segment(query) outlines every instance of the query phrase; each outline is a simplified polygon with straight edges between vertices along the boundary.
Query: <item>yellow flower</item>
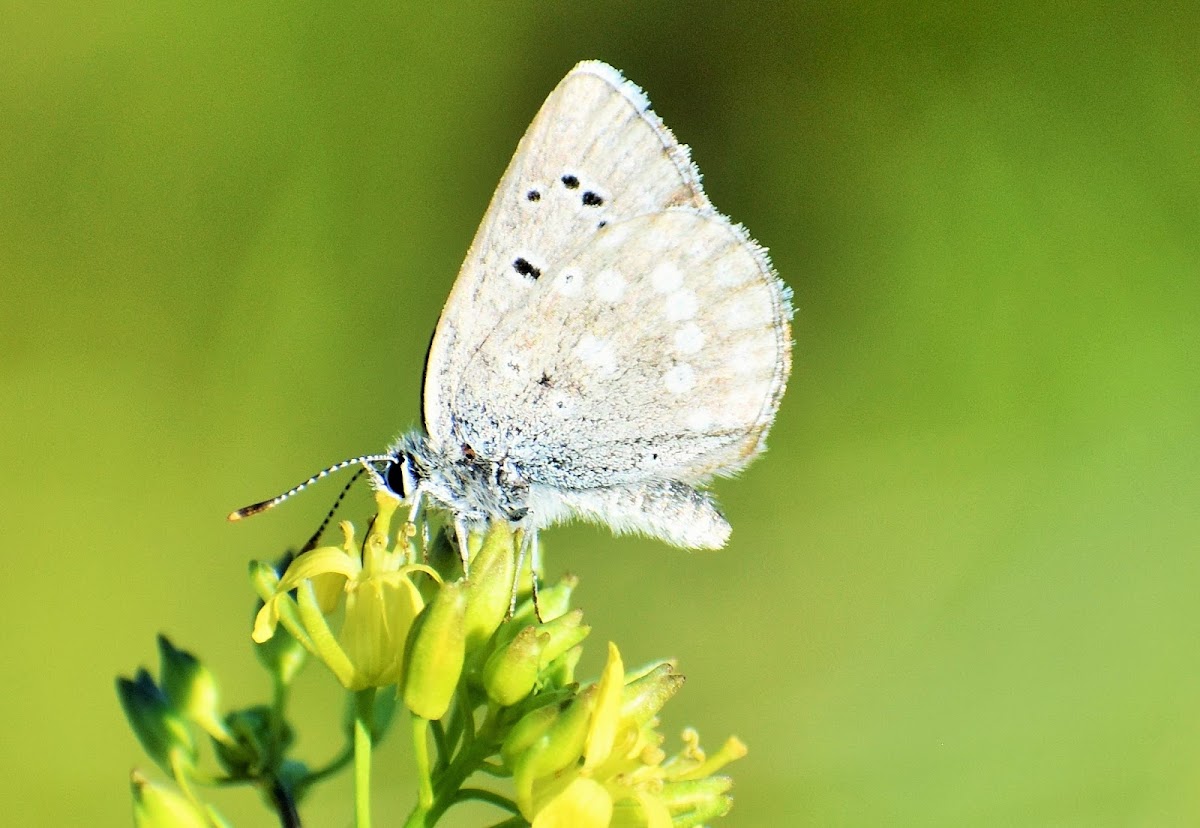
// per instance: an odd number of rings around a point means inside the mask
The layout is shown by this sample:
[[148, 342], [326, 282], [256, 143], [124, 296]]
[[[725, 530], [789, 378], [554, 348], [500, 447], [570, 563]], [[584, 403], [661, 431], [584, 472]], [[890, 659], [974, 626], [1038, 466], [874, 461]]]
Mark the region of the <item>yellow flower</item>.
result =
[[[599, 681], [557, 715], [539, 709], [530, 715], [530, 728], [537, 736], [523, 740], [521, 755], [514, 758], [514, 782], [518, 807], [535, 828], [669, 828], [674, 825], [694, 825], [726, 813], [732, 805], [729, 779], [712, 775], [722, 766], [745, 755], [746, 747], [733, 737], [711, 758], [700, 749], [698, 735], [692, 730], [684, 731], [684, 749], [669, 758], [661, 748], [663, 737], [655, 730], [657, 713], [684, 681], [668, 661], [627, 678], [617, 646], [610, 643], [608, 661]], [[576, 705], [587, 705], [587, 724], [581, 740], [570, 723], [583, 711]]]
[[[318, 547], [297, 557], [280, 578], [268, 565], [258, 563], [252, 577], [264, 603], [255, 620], [253, 637], [259, 644], [271, 638], [280, 622], [306, 648], [325, 663], [348, 691], [397, 684], [401, 675], [406, 637], [424, 602], [410, 576], [420, 571], [438, 580], [437, 574], [426, 565], [413, 563], [407, 523], [395, 548], [388, 549], [389, 526], [398, 501], [382, 492], [376, 498], [379, 511], [364, 545], [358, 546], [351, 523], [342, 522], [343, 546]], [[335, 611], [342, 598], [345, 603], [344, 621], [336, 637], [324, 617]]]

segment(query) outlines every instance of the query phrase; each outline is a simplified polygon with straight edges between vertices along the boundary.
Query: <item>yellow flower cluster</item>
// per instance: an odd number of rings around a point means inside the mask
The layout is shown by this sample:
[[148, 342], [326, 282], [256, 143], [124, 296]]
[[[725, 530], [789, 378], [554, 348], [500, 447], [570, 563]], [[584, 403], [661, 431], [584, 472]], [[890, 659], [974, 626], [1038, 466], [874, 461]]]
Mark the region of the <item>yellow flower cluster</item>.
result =
[[705, 757], [694, 731], [685, 732], [685, 749], [671, 758], [660, 748], [664, 738], [656, 731], [658, 711], [684, 682], [669, 661], [626, 676], [618, 648], [610, 642], [607, 663], [599, 682], [581, 691], [566, 707], [532, 711], [513, 729], [501, 752], [512, 769], [517, 802], [523, 816], [536, 828], [660, 828], [698, 824], [726, 813], [732, 804], [729, 778], [711, 775], [727, 763], [745, 755], [745, 746], [733, 737], [713, 757]]
[[[598, 682], [581, 688], [573, 674], [589, 630], [580, 611], [567, 609], [574, 579], [566, 579], [544, 591], [537, 609], [528, 600], [514, 616], [508, 617], [519, 537], [503, 522], [469, 541], [470, 579], [451, 580], [453, 572], [417, 561], [413, 527], [406, 523], [389, 549], [389, 529], [397, 501], [380, 494], [378, 516], [361, 546], [350, 523], [342, 523], [343, 543], [302, 553], [281, 576], [262, 563], [251, 574], [264, 604], [256, 618], [252, 637], [260, 643], [270, 640], [280, 625], [328, 666], [345, 688], [354, 691], [394, 685], [413, 718], [420, 788], [418, 809], [409, 824], [431, 825], [453, 801], [446, 779], [465, 778], [484, 765], [511, 777], [514, 793], [510, 807], [535, 828], [665, 828], [697, 825], [726, 813], [732, 805], [729, 778], [713, 774], [747, 752], [734, 737], [712, 756], [706, 756], [694, 731], [685, 731], [682, 750], [668, 757], [656, 714], [684, 683], [672, 662], [661, 662], [627, 674], [617, 647], [609, 643], [607, 664]], [[335, 635], [326, 618], [342, 605], [345, 619]], [[435, 734], [440, 760], [431, 762], [427, 747]]]

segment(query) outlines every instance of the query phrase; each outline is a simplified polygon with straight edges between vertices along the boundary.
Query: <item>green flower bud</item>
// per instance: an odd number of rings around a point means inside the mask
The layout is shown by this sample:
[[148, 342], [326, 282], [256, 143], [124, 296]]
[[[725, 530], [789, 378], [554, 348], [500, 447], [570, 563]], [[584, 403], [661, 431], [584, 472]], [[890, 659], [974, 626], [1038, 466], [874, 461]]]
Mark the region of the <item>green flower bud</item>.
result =
[[558, 718], [564, 705], [556, 704], [548, 704], [537, 708], [524, 715], [511, 730], [501, 746], [501, 756], [506, 766], [510, 768], [514, 767], [518, 758], [545, 733]]
[[[285, 629], [263, 642], [255, 642], [254, 651], [258, 660], [277, 682], [284, 686], [290, 685], [300, 670], [307, 662], [308, 652], [300, 642]], [[258, 561], [252, 562], [250, 570], [251, 580], [257, 593], [265, 600], [274, 594], [279, 582], [280, 573], [285, 571], [294, 558], [289, 553], [276, 563], [274, 567]]]
[[[296, 800], [302, 797], [304, 792], [303, 783], [310, 778], [311, 770], [305, 762], [294, 759], [284, 759], [275, 772], [274, 777], [283, 790], [287, 792]], [[272, 797], [272, 793], [267, 787], [260, 787], [260, 792], [266, 797]], [[270, 800], [271, 807], [277, 807], [277, 802]], [[389, 692], [388, 696], [395, 696]]]
[[160, 678], [163, 690], [173, 707], [179, 712], [196, 723], [214, 738], [224, 740], [229, 738], [219, 712], [219, 694], [214, 677], [192, 653], [176, 648], [165, 635], [158, 635], [160, 657]]
[[416, 715], [426, 719], [439, 719], [444, 716], [452, 700], [462, 670], [465, 651], [465, 636], [463, 622], [467, 605], [467, 586], [461, 581], [444, 585], [416, 620], [406, 653], [406, 667], [403, 680], [405, 705]]
[[151, 782], [135, 770], [131, 775], [131, 789], [133, 800], [134, 823], [137, 828], [208, 828], [217, 823], [211, 822], [208, 815], [177, 791]]
[[534, 781], [541, 777], [552, 775], [577, 762], [582, 755], [585, 747], [591, 715], [596, 699], [596, 689], [594, 685], [583, 691], [562, 710], [549, 727], [522, 752], [513, 765], [513, 781], [517, 802], [523, 813], [527, 814], [532, 811]]
[[683, 685], [685, 677], [675, 671], [675, 665], [671, 662], [662, 662], [625, 685], [622, 692], [621, 715], [622, 719], [631, 719], [639, 728], [654, 718], [666, 703]]
[[582, 625], [582, 610], [576, 609], [547, 622], [541, 626], [540, 632], [548, 636], [548, 640], [542, 650], [540, 664], [543, 668], [567, 651], [582, 642], [591, 631], [590, 626]]
[[276, 568], [262, 561], [252, 561], [249, 565], [249, 571], [251, 582], [260, 598], [266, 602], [275, 592], [280, 580], [280, 575]]
[[117, 692], [124, 711], [132, 729], [148, 755], [166, 772], [173, 775], [176, 765], [193, 766], [197, 757], [196, 746], [186, 722], [173, 707], [166, 695], [155, 683], [147, 671], [143, 669], [138, 671], [135, 679], [117, 678]]
[[724, 776], [713, 776], [694, 780], [667, 782], [657, 796], [671, 811], [674, 825], [698, 826], [727, 814], [733, 805], [733, 799], [728, 793], [732, 786], [732, 779]]
[[483, 685], [490, 699], [501, 706], [512, 706], [527, 696], [533, 689], [538, 677], [541, 651], [550, 638], [531, 625], [522, 629], [510, 643], [492, 653], [485, 664], [482, 674]]
[[669, 826], [675, 828], [685, 825], [689, 828], [693, 828], [698, 824], [693, 822], [677, 822], [673, 813], [655, 795], [643, 793], [623, 798], [614, 804], [610, 821], [607, 828], [647, 828], [647, 826]]
[[541, 672], [543, 687], [553, 687], [558, 688], [570, 686], [575, 682], [575, 671], [583, 653], [583, 645], [576, 645], [545, 666]]
[[278, 719], [272, 709], [264, 704], [231, 712], [226, 718], [225, 724], [232, 737], [230, 743], [214, 742], [214, 752], [217, 760], [230, 776], [236, 778], [254, 778], [260, 775], [286, 753], [294, 739], [294, 732], [286, 722]]
[[513, 534], [507, 521], [500, 520], [493, 523], [488, 529], [478, 552], [470, 559], [470, 576], [467, 583], [468, 603], [464, 621], [466, 651], [473, 652], [488, 640], [507, 615], [513, 587], [516, 553]]
[[280, 684], [286, 686], [292, 683], [299, 672], [307, 662], [308, 652], [298, 640], [285, 628], [277, 631], [271, 638], [261, 643], [254, 642], [254, 652], [260, 663]]
[[[555, 619], [569, 610], [571, 596], [579, 581], [578, 576], [567, 574], [554, 584], [540, 589], [538, 599], [538, 610], [540, 610], [541, 620], [547, 622]], [[529, 598], [518, 605], [512, 620], [518, 627], [538, 621], [532, 598]]]

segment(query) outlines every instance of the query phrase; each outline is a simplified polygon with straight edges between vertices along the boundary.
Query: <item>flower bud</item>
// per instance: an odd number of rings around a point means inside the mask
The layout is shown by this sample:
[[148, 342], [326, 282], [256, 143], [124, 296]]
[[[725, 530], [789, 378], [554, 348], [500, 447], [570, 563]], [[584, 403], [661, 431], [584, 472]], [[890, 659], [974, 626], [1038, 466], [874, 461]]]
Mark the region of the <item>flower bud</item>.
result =
[[676, 818], [687, 817], [687, 824], [703, 824], [727, 814], [732, 807], [733, 799], [728, 793], [732, 785], [732, 779], [724, 776], [712, 776], [693, 780], [666, 782], [658, 796]]
[[501, 706], [511, 706], [528, 696], [537, 681], [541, 651], [550, 638], [531, 625], [524, 627], [511, 642], [492, 653], [485, 664], [482, 673], [482, 683], [490, 699]]
[[210, 828], [223, 822], [210, 821], [210, 815], [205, 813], [180, 793], [174, 790], [152, 782], [135, 770], [131, 775], [131, 788], [133, 799], [134, 825], [138, 828]]
[[135, 679], [117, 678], [117, 692], [124, 711], [132, 729], [148, 755], [166, 772], [173, 774], [178, 763], [189, 766], [194, 765], [197, 755], [195, 743], [185, 721], [171, 705], [168, 698], [154, 682], [148, 672], [140, 669]]
[[254, 641], [254, 652], [260, 663], [280, 684], [286, 686], [292, 683], [299, 672], [307, 662], [308, 652], [298, 640], [285, 629], [281, 630], [277, 629], [272, 637], [262, 642]]
[[501, 756], [506, 766], [510, 768], [514, 766], [520, 755], [542, 736], [557, 719], [563, 709], [561, 704], [546, 704], [527, 713], [510, 730], [501, 747]]
[[596, 687], [592, 686], [581, 692], [563, 709], [546, 730], [523, 751], [513, 766], [513, 780], [517, 803], [527, 818], [533, 810], [533, 783], [537, 778], [552, 775], [574, 763], [582, 756], [586, 741], [589, 723], [596, 700]]
[[228, 735], [218, 710], [219, 694], [214, 677], [192, 653], [176, 648], [165, 635], [158, 635], [160, 657], [160, 679], [163, 691], [175, 709], [198, 725], [217, 740], [228, 740]]
[[[570, 601], [573, 591], [578, 585], [579, 578], [572, 574], [566, 574], [555, 584], [539, 589], [537, 609], [540, 613], [540, 620], [546, 622], [550, 621], [564, 614], [570, 607]], [[539, 621], [531, 597], [519, 604], [512, 620], [520, 626]]]
[[632, 796], [628, 796], [615, 803], [608, 828], [644, 828], [651, 826], [668, 828], [674, 825], [684, 825], [693, 826], [701, 823], [684, 820], [677, 822], [673, 819], [674, 813], [660, 800], [657, 795], [635, 790]]
[[463, 621], [467, 604], [466, 585], [461, 581], [443, 585], [429, 604], [416, 619], [406, 653], [406, 667], [404, 677], [404, 698], [406, 706], [416, 715], [426, 719], [439, 719], [444, 716], [452, 700], [463, 666], [465, 647]]
[[666, 703], [682, 686], [685, 680], [683, 675], [676, 672], [674, 663], [668, 661], [659, 664], [627, 684], [623, 688], [621, 708], [621, 717], [631, 719], [639, 728], [654, 718]]
[[213, 744], [215, 757], [230, 777], [256, 777], [276, 757], [284, 755], [294, 740], [294, 732], [287, 722], [279, 720], [275, 711], [267, 705], [256, 705], [231, 712], [225, 721], [232, 738], [228, 743], [218, 741]]
[[515, 559], [514, 536], [507, 521], [499, 520], [491, 524], [483, 538], [482, 546], [470, 560], [470, 576], [467, 583], [468, 602], [464, 620], [466, 651], [472, 652], [489, 639], [506, 616], [509, 609], [515, 571]]
[[[294, 759], [284, 759], [275, 771], [274, 776], [282, 790], [294, 796], [303, 783], [308, 779], [312, 771], [305, 762]], [[271, 791], [260, 789], [265, 795], [271, 795]], [[272, 804], [277, 807], [277, 802]], [[383, 694], [393, 696], [395, 694]]]
[[575, 671], [583, 653], [583, 645], [576, 645], [555, 659], [543, 668], [540, 675], [544, 687], [566, 687], [575, 683]]
[[542, 650], [540, 664], [543, 668], [568, 650], [582, 642], [591, 631], [590, 626], [582, 624], [582, 610], [576, 609], [541, 625], [540, 632], [548, 636], [548, 640]]

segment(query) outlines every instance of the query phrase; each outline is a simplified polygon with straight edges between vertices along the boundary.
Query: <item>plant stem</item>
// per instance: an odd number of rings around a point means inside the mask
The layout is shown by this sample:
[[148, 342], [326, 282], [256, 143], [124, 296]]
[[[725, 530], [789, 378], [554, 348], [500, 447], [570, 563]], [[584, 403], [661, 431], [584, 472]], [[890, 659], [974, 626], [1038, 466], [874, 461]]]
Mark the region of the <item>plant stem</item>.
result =
[[460, 788], [453, 798], [455, 804], [471, 800], [482, 801], [507, 811], [512, 815], [520, 816], [518, 807], [511, 799], [490, 790], [477, 788]]
[[295, 785], [295, 799], [301, 799], [303, 795], [310, 787], [328, 777], [337, 773], [352, 761], [354, 756], [354, 744], [347, 744], [343, 751], [326, 765], [310, 772]]
[[427, 812], [433, 807], [434, 799], [431, 775], [428, 738], [429, 720], [413, 715], [413, 728], [414, 756], [418, 777], [418, 809], [423, 812]]
[[355, 803], [355, 828], [370, 828], [370, 781], [373, 719], [375, 696], [375, 688], [368, 688], [355, 693], [356, 712], [354, 726]]
[[274, 780], [268, 787], [271, 799], [275, 806], [280, 822], [281, 828], [301, 828], [301, 821], [293, 797], [278, 780]]
[[446, 735], [445, 729], [439, 720], [435, 720], [430, 723], [435, 745], [437, 748], [437, 760], [434, 767], [438, 770], [443, 769], [450, 761], [452, 749]]
[[524, 818], [519, 815], [513, 817], [494, 824], [489, 828], [521, 828], [529, 824]]
[[477, 739], [471, 749], [461, 749], [451, 762], [432, 777], [430, 771], [428, 741], [429, 721], [413, 716], [414, 747], [419, 781], [418, 802], [404, 824], [406, 828], [430, 828], [436, 824], [445, 811], [457, 802], [472, 798], [487, 801], [500, 807], [511, 810], [516, 807], [503, 797], [474, 789], [462, 790], [463, 783], [478, 769], [480, 765], [498, 746], [489, 739]]

